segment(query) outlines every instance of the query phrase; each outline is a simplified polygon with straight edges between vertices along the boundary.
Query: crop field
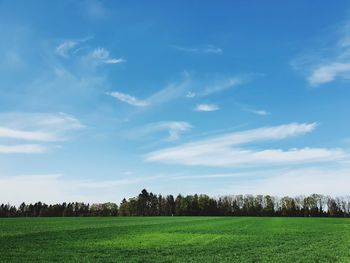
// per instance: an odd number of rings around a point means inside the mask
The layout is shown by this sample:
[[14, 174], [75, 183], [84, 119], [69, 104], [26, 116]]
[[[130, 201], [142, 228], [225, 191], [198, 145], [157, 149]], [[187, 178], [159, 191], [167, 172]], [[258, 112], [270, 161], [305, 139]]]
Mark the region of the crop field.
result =
[[0, 218], [0, 262], [203, 262], [350, 262], [350, 220], [342, 218], [274, 218], [230, 217], [102, 217], [98, 218]]

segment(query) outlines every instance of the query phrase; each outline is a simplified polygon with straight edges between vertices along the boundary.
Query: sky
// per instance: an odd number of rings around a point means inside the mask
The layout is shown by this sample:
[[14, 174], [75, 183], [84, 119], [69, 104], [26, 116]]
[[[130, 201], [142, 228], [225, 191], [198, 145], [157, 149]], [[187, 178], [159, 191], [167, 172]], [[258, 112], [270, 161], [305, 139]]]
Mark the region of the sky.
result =
[[337, 196], [349, 194], [350, 178], [350, 3], [346, 1], [301, 1], [109, 1], [87, 0], [38, 1], [0, 0], [0, 201], [13, 203], [43, 201], [49, 203], [68, 201], [101, 202], [119, 202], [122, 198], [135, 196], [144, 188], [157, 194], [185, 194], [204, 193], [214, 196], [233, 194], [305, 195], [315, 193]]

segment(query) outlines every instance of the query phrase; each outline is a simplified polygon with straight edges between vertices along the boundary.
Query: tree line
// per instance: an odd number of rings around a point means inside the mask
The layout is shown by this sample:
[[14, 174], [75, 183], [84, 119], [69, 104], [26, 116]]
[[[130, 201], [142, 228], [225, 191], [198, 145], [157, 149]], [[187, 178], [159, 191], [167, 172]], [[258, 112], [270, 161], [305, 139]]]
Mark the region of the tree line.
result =
[[67, 203], [48, 205], [41, 202], [37, 202], [33, 204], [27, 204], [23, 203], [17, 207], [9, 204], [0, 204], [0, 217], [55, 217], [94, 216], [276, 216], [319, 217], [350, 217], [350, 196], [335, 198], [318, 194], [313, 194], [309, 196], [285, 197], [280, 198], [275, 196], [265, 195], [228, 195], [215, 198], [209, 196], [205, 194], [185, 195], [180, 194], [175, 197], [172, 195], [163, 196], [154, 194], [143, 189], [139, 195], [128, 200], [124, 198], [119, 205], [113, 203], [91, 204], [79, 202]]

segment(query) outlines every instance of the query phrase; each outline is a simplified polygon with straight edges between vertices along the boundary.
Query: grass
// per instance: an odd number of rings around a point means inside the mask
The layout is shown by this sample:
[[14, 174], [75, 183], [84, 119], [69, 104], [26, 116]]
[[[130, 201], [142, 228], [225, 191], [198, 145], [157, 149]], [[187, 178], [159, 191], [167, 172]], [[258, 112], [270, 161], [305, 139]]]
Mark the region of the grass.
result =
[[113, 217], [109, 218], [6, 218], [0, 219], [0, 262], [199, 262], [203, 263], [208, 262], [350, 262], [350, 219], [338, 218], [262, 218], [240, 217]]

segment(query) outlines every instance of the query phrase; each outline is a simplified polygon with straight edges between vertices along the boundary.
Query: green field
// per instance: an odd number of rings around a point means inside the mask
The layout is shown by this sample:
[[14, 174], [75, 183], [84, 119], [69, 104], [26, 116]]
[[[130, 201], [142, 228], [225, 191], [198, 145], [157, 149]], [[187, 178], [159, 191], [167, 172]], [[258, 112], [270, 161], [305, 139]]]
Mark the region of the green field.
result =
[[203, 262], [350, 262], [350, 220], [339, 218], [262, 218], [240, 217], [103, 217], [99, 218], [6, 218], [0, 219], [0, 262]]

